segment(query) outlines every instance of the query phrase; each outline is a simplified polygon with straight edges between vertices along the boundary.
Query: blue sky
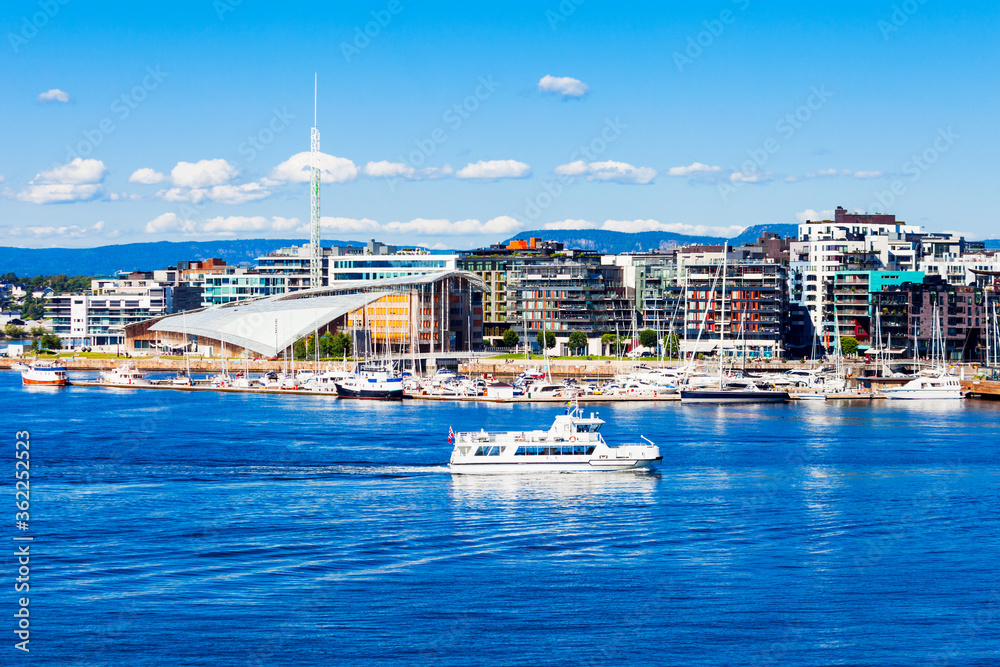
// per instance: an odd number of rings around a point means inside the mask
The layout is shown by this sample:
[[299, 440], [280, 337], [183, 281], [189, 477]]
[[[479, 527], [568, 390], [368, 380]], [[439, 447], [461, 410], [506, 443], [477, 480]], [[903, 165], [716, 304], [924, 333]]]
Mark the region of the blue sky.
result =
[[39, 0], [3, 3], [1, 56], [0, 246], [71, 247], [142, 241], [227, 238], [304, 238], [310, 203], [305, 178], [315, 71], [319, 79], [318, 124], [323, 137], [323, 239], [376, 239], [441, 247], [475, 248], [527, 229], [591, 228], [733, 234], [749, 224], [799, 221], [840, 206], [889, 213], [930, 230], [955, 230], [976, 238], [1000, 237], [992, 197], [996, 175], [1000, 11], [993, 3], [887, 2], [790, 3], [734, 0], [694, 3], [531, 2], [461, 3], [402, 0], [345, 3], [179, 2], [158, 8], [132, 3]]

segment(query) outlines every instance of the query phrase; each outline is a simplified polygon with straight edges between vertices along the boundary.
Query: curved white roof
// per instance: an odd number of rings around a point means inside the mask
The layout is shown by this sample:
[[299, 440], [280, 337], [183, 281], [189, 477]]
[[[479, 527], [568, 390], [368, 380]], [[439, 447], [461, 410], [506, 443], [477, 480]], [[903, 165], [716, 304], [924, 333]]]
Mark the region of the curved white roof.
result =
[[203, 336], [254, 351], [269, 357], [277, 356], [279, 352], [332, 321], [364, 306], [392, 292], [391, 287], [428, 284], [447, 277], [460, 277], [470, 280], [476, 289], [483, 290], [483, 282], [474, 274], [462, 271], [446, 271], [417, 276], [400, 277], [371, 281], [354, 281], [338, 283], [334, 286], [230, 303], [176, 314], [160, 319], [150, 326], [148, 330]]

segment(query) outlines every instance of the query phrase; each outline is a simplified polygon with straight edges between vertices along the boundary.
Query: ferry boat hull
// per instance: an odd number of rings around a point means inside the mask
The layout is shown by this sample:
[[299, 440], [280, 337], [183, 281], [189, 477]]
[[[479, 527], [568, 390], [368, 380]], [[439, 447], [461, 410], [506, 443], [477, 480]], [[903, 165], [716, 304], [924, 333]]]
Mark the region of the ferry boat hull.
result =
[[570, 473], [585, 473], [602, 472], [652, 470], [656, 468], [662, 460], [662, 456], [646, 460], [616, 460], [571, 462], [559, 461], [505, 463], [450, 463], [450, 469], [453, 474], [487, 475], [502, 474]]
[[681, 403], [780, 403], [787, 402], [791, 397], [787, 392], [779, 391], [761, 391], [757, 390], [743, 391], [739, 390], [727, 391], [697, 390], [681, 390]]

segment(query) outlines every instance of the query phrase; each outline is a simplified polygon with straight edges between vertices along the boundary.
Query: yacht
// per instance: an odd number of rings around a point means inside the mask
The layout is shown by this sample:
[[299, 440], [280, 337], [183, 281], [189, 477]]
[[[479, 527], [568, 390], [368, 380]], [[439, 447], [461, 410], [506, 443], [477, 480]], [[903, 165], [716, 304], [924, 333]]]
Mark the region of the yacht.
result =
[[174, 386], [192, 386], [192, 381], [189, 375], [182, 371], [178, 373], [175, 377], [171, 378], [170, 383]]
[[959, 380], [954, 377], [942, 374], [937, 376], [919, 376], [902, 385], [894, 387], [886, 387], [881, 390], [886, 398], [893, 399], [927, 400], [948, 399], [960, 399], [964, 397]]
[[749, 380], [738, 387], [725, 386], [718, 389], [705, 388], [681, 390], [681, 403], [781, 403], [789, 401], [790, 397], [787, 391], [761, 387]]
[[101, 371], [98, 383], [127, 386], [146, 385], [150, 384], [143, 373], [139, 370], [134, 362], [128, 361], [109, 371]]
[[384, 400], [397, 400], [403, 398], [403, 380], [391, 368], [388, 364], [374, 363], [360, 363], [349, 377], [335, 383], [337, 392], [339, 398], [350, 398]]
[[34, 361], [30, 366], [25, 367], [21, 370], [22, 384], [27, 385], [58, 386], [63, 386], [67, 384], [66, 366], [58, 362], [46, 360]]
[[647, 444], [627, 444], [614, 447], [608, 446], [599, 431], [605, 422], [592, 413], [586, 418], [578, 406], [574, 406], [564, 414], [557, 416], [549, 430], [521, 431], [490, 433], [484, 431], [453, 434], [449, 428], [449, 443], [454, 436], [454, 446], [450, 461], [450, 469], [453, 474], [493, 474], [555, 472], [580, 472], [646, 470], [652, 468], [662, 460], [658, 447], [642, 435]]

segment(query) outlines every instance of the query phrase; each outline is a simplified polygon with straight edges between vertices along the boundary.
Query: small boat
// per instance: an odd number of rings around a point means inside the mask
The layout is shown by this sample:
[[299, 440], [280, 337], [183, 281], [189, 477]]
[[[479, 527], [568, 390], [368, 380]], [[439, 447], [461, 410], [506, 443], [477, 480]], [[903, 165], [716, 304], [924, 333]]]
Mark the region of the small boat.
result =
[[40, 360], [33, 362], [30, 366], [26, 366], [21, 370], [22, 384], [27, 385], [54, 386], [65, 386], [67, 383], [66, 366], [59, 362], [44, 360]]
[[360, 363], [348, 378], [335, 383], [338, 397], [345, 398], [384, 400], [399, 400], [403, 398], [403, 379], [396, 374], [389, 365], [377, 363]]
[[749, 382], [738, 388], [706, 389], [688, 389], [680, 391], [682, 403], [780, 403], [787, 402], [790, 398], [789, 392], [780, 390], [762, 388], [751, 382]]
[[99, 383], [123, 386], [150, 385], [150, 384], [143, 373], [139, 370], [134, 362], [124, 362], [117, 367], [109, 371], [101, 371], [100, 376]]
[[192, 386], [192, 382], [190, 377], [183, 372], [179, 372], [175, 377], [171, 378], [170, 383], [175, 386]]
[[557, 416], [549, 430], [519, 431], [489, 433], [484, 431], [453, 434], [449, 428], [449, 443], [454, 437], [454, 446], [450, 461], [450, 469], [453, 474], [497, 474], [551, 472], [599, 472], [647, 470], [656, 466], [662, 459], [658, 447], [641, 435], [647, 444], [627, 444], [614, 447], [608, 446], [599, 431], [605, 422], [592, 413], [586, 418], [578, 405]]
[[889, 399], [929, 400], [950, 399], [960, 399], [964, 397], [959, 380], [954, 377], [942, 374], [935, 376], [927, 377], [923, 376], [917, 377], [900, 386], [882, 388], [881, 392]]

